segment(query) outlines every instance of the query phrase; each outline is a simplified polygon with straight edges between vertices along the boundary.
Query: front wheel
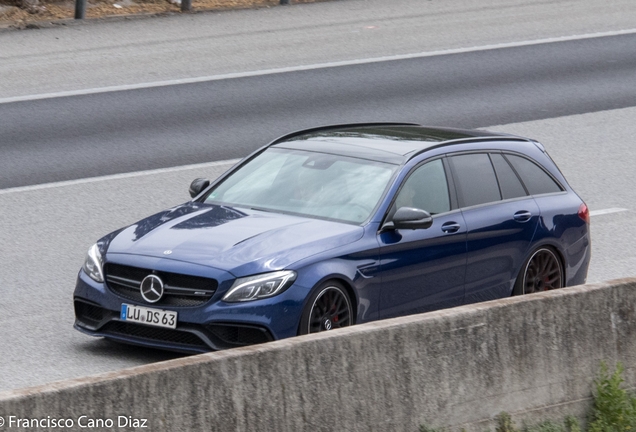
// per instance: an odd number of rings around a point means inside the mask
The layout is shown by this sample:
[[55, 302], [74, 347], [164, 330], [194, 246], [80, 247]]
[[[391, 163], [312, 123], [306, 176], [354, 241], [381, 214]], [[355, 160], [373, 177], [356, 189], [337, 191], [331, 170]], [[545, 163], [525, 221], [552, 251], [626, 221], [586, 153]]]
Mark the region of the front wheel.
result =
[[556, 254], [553, 250], [544, 247], [535, 251], [523, 265], [516, 281], [513, 291], [513, 295], [521, 295], [561, 288], [564, 286], [564, 280], [562, 268], [560, 261]]
[[299, 328], [299, 334], [304, 334], [315, 333], [349, 326], [353, 324], [353, 317], [351, 301], [344, 287], [339, 282], [331, 281], [322, 285], [311, 295], [303, 312]]

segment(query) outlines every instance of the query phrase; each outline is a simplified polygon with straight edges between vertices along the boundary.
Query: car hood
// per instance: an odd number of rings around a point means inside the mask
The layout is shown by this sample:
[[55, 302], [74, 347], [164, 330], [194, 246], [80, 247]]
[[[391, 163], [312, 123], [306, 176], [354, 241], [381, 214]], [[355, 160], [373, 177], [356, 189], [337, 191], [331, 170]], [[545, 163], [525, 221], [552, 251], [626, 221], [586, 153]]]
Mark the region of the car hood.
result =
[[108, 254], [133, 254], [181, 261], [208, 266], [231, 272], [238, 277], [250, 274], [283, 269], [303, 258], [356, 241], [363, 236], [363, 227], [348, 224], [259, 211], [236, 209], [224, 206], [196, 203], [188, 203], [148, 217], [116, 233], [109, 239]]

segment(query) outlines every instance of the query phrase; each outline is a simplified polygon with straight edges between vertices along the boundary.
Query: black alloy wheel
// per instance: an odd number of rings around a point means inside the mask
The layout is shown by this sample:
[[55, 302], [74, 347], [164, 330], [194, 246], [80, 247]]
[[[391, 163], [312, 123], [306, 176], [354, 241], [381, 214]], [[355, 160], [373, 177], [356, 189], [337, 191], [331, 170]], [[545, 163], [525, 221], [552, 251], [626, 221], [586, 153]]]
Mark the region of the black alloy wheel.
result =
[[315, 333], [349, 326], [353, 324], [352, 317], [352, 308], [350, 299], [344, 288], [338, 282], [329, 282], [317, 290], [310, 298], [302, 315], [299, 331], [300, 334], [304, 334]]
[[547, 248], [540, 248], [531, 255], [522, 268], [522, 272], [517, 279], [513, 293], [515, 295], [521, 295], [561, 288], [564, 286], [562, 266], [554, 251]]

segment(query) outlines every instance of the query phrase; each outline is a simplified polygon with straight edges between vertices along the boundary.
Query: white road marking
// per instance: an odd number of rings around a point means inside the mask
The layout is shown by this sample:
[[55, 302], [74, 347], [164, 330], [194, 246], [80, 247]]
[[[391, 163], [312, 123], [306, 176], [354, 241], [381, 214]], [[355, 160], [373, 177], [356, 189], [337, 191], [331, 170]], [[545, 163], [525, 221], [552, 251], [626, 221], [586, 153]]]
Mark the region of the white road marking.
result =
[[95, 88], [30, 95], [0, 98], [0, 104], [75, 96], [103, 93], [150, 88], [205, 82], [247, 77], [262, 76], [283, 73], [374, 63], [448, 55], [499, 49], [519, 47], [561, 42], [632, 34], [636, 34], [636, 29], [625, 29], [623, 30], [558, 37], [487, 45], [463, 48], [441, 50], [408, 54], [332, 62], [314, 64], [225, 74], [152, 82]]
[[614, 213], [629, 211], [629, 209], [621, 208], [611, 208], [607, 209], [604, 209], [592, 211], [590, 211], [590, 216], [596, 216]]
[[0, 190], [0, 195], [2, 195], [46, 189], [57, 188], [81, 184], [115, 180], [174, 172], [207, 168], [224, 165], [234, 165], [241, 159], [232, 159], [230, 160], [216, 161], [207, 163], [195, 164], [166, 168], [134, 172], [109, 175], [57, 182], [26, 186], [3, 189]]

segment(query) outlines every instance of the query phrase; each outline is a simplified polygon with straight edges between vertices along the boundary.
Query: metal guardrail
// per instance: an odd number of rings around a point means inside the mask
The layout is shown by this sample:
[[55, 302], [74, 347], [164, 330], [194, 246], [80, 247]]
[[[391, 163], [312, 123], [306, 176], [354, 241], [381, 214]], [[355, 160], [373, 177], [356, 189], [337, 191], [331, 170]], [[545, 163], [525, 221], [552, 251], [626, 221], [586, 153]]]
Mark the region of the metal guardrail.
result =
[[[86, 15], [87, 0], [75, 0], [75, 14], [74, 19], [84, 19]], [[192, 12], [192, 0], [181, 0], [181, 12]], [[280, 0], [280, 5], [291, 5], [291, 0]]]

